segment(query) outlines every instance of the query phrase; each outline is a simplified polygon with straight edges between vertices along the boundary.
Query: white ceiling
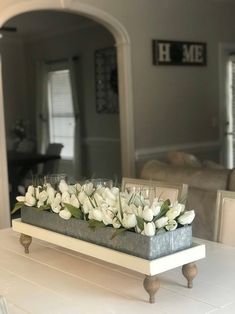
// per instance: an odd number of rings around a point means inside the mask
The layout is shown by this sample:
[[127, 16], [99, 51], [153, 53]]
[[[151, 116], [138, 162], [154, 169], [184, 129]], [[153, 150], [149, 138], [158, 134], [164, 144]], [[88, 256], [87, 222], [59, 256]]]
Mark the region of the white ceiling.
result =
[[17, 34], [23, 36], [41, 36], [50, 33], [60, 32], [68, 30], [76, 29], [87, 26], [95, 24], [96, 22], [90, 19], [83, 16], [65, 12], [53, 11], [32, 11], [34, 12], [25, 13], [17, 16], [13, 18], [8, 21], [2, 26], [17, 27]]

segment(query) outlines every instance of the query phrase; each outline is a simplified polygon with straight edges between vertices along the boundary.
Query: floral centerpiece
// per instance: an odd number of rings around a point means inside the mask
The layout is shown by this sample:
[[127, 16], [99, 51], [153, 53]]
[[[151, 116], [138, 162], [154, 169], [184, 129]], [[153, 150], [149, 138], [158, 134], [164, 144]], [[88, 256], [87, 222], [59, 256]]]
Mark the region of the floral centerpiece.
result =
[[20, 208], [30, 208], [30, 215], [33, 212], [48, 212], [53, 215], [54, 219], [56, 215], [61, 220], [69, 221], [74, 219], [84, 223], [93, 230], [109, 228], [112, 232], [111, 237], [113, 241], [120, 234], [129, 231], [133, 234], [136, 233], [143, 238], [154, 238], [154, 236], [165, 234], [191, 224], [195, 216], [194, 210], [185, 211], [185, 205], [181, 203], [177, 202], [173, 204], [168, 200], [162, 200], [158, 198], [153, 199], [152, 202], [141, 192], [122, 192], [116, 187], [110, 188], [99, 186], [95, 188], [92, 183], [68, 185], [64, 180], [61, 180], [56, 191], [49, 183], [42, 186], [29, 186], [25, 196], [18, 196], [17, 201], [13, 213]]

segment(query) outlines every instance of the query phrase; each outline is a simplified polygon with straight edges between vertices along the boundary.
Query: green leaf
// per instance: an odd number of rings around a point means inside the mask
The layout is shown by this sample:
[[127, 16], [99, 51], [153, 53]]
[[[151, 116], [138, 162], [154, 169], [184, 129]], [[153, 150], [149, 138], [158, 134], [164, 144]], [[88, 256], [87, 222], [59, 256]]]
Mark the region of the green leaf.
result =
[[17, 202], [11, 212], [11, 214], [13, 214], [19, 210], [23, 205], [24, 207], [24, 202]]
[[103, 222], [92, 219], [88, 221], [89, 228], [91, 228], [94, 232], [96, 228], [100, 228], [105, 227], [105, 224]]
[[74, 207], [73, 205], [66, 203], [64, 203], [65, 207], [68, 209], [72, 216], [78, 219], [83, 219], [83, 214], [80, 208]]
[[137, 225], [142, 232], [144, 229], [144, 219], [138, 216], [136, 216], [137, 221]]
[[128, 230], [124, 228], [118, 228], [118, 230], [117, 228], [113, 234], [110, 239], [113, 240], [117, 235], [121, 234], [126, 231]]
[[161, 207], [159, 214], [154, 217], [153, 222], [154, 222], [158, 219], [162, 217], [166, 214], [169, 209], [169, 207], [171, 203], [169, 199], [165, 200], [167, 201], [164, 201]]

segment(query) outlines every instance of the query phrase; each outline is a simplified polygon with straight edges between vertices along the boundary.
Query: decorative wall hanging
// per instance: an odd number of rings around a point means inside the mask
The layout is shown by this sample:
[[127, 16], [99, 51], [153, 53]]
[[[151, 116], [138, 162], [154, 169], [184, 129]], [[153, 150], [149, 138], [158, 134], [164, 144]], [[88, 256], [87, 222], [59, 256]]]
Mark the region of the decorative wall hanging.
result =
[[109, 48], [101, 49], [95, 51], [95, 74], [96, 96], [96, 109], [97, 113], [112, 113], [114, 114], [119, 112], [118, 87], [117, 59], [116, 50], [115, 46]]
[[163, 40], [153, 40], [152, 44], [153, 46], [153, 65], [184, 65], [201, 66], [205, 66], [207, 62], [207, 51], [206, 43], [194, 42], [173, 41]]

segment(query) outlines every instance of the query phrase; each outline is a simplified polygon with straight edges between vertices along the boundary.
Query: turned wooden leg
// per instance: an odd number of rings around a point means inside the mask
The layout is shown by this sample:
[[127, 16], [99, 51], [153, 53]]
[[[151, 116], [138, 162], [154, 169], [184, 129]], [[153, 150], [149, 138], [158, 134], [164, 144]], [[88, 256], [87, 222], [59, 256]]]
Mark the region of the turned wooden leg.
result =
[[193, 280], [196, 276], [198, 271], [197, 272], [197, 267], [195, 263], [193, 262], [183, 265], [182, 270], [182, 272], [185, 278], [187, 279], [188, 283], [188, 288], [192, 288], [193, 286]]
[[32, 237], [24, 234], [21, 234], [20, 238], [20, 242], [24, 248], [25, 249], [25, 253], [28, 254], [29, 252], [29, 247], [32, 241]]
[[151, 303], [155, 303], [155, 295], [158, 290], [160, 286], [160, 282], [156, 275], [154, 276], [146, 276], [146, 278], [144, 280], [143, 285], [145, 289], [149, 295], [149, 302]]

